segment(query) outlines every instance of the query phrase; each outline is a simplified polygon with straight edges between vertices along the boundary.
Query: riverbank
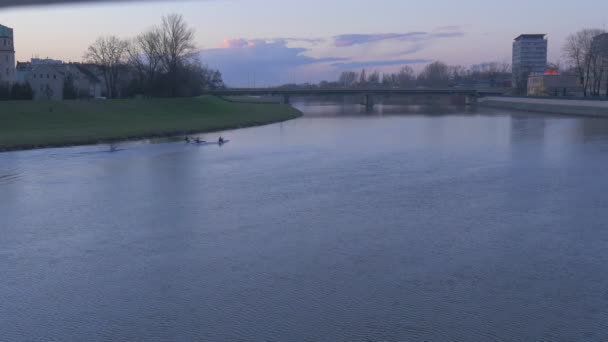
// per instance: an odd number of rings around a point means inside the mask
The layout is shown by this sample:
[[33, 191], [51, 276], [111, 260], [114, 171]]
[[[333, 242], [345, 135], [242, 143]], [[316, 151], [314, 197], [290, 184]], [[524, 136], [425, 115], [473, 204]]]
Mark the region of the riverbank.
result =
[[121, 100], [28, 101], [12, 101], [0, 102], [0, 151], [4, 151], [89, 144], [185, 134], [200, 133], [267, 124], [292, 119], [302, 115], [298, 110], [287, 105], [264, 103], [237, 103], [210, 96], [195, 98]]
[[505, 96], [491, 96], [478, 99], [479, 105], [488, 107], [546, 113], [568, 115], [578, 115], [585, 116], [608, 117], [608, 101], [598, 100], [578, 99], [556, 98], [511, 97]]

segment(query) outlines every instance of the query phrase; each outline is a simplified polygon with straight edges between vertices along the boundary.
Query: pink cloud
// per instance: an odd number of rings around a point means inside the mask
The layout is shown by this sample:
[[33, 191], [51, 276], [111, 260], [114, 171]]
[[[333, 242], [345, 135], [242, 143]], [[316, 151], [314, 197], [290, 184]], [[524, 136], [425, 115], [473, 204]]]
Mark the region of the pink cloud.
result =
[[224, 48], [243, 48], [248, 46], [251, 44], [255, 44], [251, 42], [242, 38], [233, 38], [231, 39], [225, 39], [221, 47]]

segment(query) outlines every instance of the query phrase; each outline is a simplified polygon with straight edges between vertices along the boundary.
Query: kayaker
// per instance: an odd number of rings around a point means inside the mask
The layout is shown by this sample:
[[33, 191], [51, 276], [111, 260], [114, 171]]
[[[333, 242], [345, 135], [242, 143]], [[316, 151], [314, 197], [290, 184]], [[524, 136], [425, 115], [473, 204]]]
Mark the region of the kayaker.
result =
[[219, 145], [220, 144], [223, 144], [225, 142], [224, 138], [220, 136], [218, 140]]
[[191, 143], [191, 141], [190, 137], [186, 137], [185, 140], [187, 143]]
[[199, 144], [202, 142], [200, 138], [198, 136], [195, 140], [196, 143]]

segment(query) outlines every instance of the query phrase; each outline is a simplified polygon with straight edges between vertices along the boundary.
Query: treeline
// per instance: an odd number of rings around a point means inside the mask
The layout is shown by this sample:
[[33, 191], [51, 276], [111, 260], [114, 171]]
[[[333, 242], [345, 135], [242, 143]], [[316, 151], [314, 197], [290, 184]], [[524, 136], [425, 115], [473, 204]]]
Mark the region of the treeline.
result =
[[200, 95], [206, 89], [224, 88], [224, 83], [220, 72], [202, 65], [199, 60], [194, 42], [195, 36], [194, 30], [188, 26], [181, 15], [173, 14], [162, 18], [162, 23], [131, 39], [124, 39], [114, 36], [99, 37], [87, 50], [84, 57], [86, 62], [97, 65], [101, 70], [105, 88], [105, 94], [108, 98], [125, 97], [140, 95], [162, 97], [195, 96]]
[[[434, 87], [452, 87], [456, 86], [467, 87], [483, 86], [490, 87], [506, 87], [511, 78], [511, 68], [509, 64], [492, 62], [480, 64], [469, 68], [461, 66], [452, 66], [440, 61], [436, 61], [427, 65], [418, 74], [411, 66], [404, 66], [394, 73], [381, 73], [377, 71], [368, 71], [364, 69], [359, 72], [353, 71], [345, 71], [341, 73], [336, 81], [323, 81], [315, 85], [304, 85], [308, 87], [333, 88], [372, 88], [376, 87], [393, 88]], [[285, 87], [292, 87], [297, 85], [285, 85]]]
[[608, 32], [598, 29], [584, 29], [567, 37], [566, 41], [563, 47], [564, 56], [570, 65], [571, 70], [579, 77], [581, 85], [583, 89], [584, 96], [600, 96], [604, 89], [604, 93], [608, 98]]
[[32, 100], [34, 95], [33, 90], [29, 84], [30, 83], [21, 84], [17, 83], [10, 85], [6, 83], [0, 83], [0, 101], [13, 100]]

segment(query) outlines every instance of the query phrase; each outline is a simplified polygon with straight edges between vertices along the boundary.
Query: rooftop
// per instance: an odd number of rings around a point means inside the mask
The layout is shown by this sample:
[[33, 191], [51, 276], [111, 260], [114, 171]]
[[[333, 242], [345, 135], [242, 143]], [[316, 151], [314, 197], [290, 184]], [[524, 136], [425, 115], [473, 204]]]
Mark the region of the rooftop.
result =
[[0, 23], [0, 37], [8, 37], [12, 38], [13, 36], [13, 29], [2, 25]]
[[514, 39], [516, 40], [514, 41], [524, 40], [524, 39], [528, 40], [533, 39], [544, 39], [546, 36], [546, 34], [523, 34]]

